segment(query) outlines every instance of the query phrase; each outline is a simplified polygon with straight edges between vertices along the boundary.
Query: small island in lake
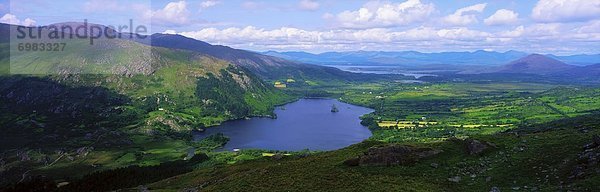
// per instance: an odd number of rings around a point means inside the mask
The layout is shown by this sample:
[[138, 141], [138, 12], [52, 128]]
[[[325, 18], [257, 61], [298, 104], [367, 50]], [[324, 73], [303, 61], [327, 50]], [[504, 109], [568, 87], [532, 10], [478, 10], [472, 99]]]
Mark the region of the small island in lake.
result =
[[335, 112], [333, 113], [339, 112], [339, 110], [335, 104], [333, 104], [331, 110], [331, 112]]

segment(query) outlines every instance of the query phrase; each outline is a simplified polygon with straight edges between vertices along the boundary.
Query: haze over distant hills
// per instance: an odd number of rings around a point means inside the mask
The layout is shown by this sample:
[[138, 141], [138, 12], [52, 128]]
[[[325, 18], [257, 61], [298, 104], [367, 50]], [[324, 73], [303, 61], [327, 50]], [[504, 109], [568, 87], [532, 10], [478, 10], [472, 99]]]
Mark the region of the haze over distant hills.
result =
[[548, 56], [537, 54], [531, 54], [500, 66], [490, 67], [481, 71], [472, 70], [472, 71], [467, 70], [459, 73], [464, 74], [494, 75], [498, 75], [507, 77], [526, 76], [534, 76], [541, 79], [551, 79], [564, 82], [598, 82], [598, 77], [600, 77], [600, 64], [595, 64], [583, 66], [570, 65]]
[[[385, 51], [365, 51], [343, 52], [327, 52], [318, 54], [314, 54], [305, 52], [281, 52], [271, 51], [263, 52], [263, 54], [274, 56], [295, 61], [315, 64], [332, 65], [426, 65], [439, 64], [496, 66], [502, 65], [526, 56], [530, 54], [528, 53], [517, 51], [497, 52], [480, 50], [472, 52], [453, 52], [425, 53], [414, 51], [384, 52]], [[600, 63], [600, 54], [590, 55], [584, 55], [586, 54], [567, 56], [559, 56], [548, 54], [547, 56], [572, 65], [587, 65]]]
[[556, 73], [564, 71], [572, 70], [578, 67], [577, 66], [569, 65], [555, 59], [538, 54], [532, 54], [514, 61], [502, 66], [497, 72], [506, 73], [518, 73], [541, 74], [547, 74]]

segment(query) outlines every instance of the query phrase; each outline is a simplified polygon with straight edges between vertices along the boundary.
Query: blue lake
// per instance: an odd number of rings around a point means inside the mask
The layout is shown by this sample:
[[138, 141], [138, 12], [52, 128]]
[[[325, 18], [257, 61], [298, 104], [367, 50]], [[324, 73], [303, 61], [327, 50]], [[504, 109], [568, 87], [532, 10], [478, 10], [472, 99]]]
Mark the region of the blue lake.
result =
[[[370, 130], [360, 124], [360, 116], [373, 112], [373, 110], [368, 108], [343, 103], [333, 99], [301, 99], [301, 100], [288, 104], [282, 107], [278, 107], [275, 111], [277, 115], [277, 119], [265, 118], [256, 118], [226, 122], [219, 126], [208, 128], [203, 132], [195, 132], [194, 137], [198, 140], [217, 133], [222, 133], [231, 139], [224, 148], [224, 150], [243, 149], [260, 149], [294, 151], [304, 150], [305, 149], [323, 151], [339, 149], [363, 141], [371, 136]], [[335, 104], [339, 110], [337, 113], [331, 112], [332, 106]]]

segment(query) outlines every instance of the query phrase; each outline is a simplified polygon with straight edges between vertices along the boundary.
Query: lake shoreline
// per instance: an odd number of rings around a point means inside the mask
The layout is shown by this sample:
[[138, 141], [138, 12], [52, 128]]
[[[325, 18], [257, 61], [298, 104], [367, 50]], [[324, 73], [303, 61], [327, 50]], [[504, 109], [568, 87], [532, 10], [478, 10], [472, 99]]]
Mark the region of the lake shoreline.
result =
[[[222, 133], [231, 138], [230, 141], [224, 148], [225, 152], [234, 148], [291, 151], [303, 150], [306, 149], [320, 151], [324, 151], [333, 150], [345, 147], [349, 145], [361, 142], [371, 137], [372, 133], [368, 128], [360, 124], [361, 116], [374, 112], [374, 109], [356, 105], [328, 97], [304, 97], [284, 105], [279, 105], [273, 111], [279, 118], [265, 117], [251, 118], [247, 119], [243, 118], [223, 122], [221, 125], [206, 129], [202, 132], [197, 131], [193, 131], [194, 141], [198, 141], [213, 134]], [[331, 112], [330, 108], [333, 104], [343, 109], [336, 113]], [[283, 106], [287, 109], [279, 108]]]
[[277, 119], [277, 115], [273, 112], [279, 107], [285, 106], [285, 105], [296, 102], [303, 99], [331, 99], [336, 100], [340, 102], [348, 104], [362, 107], [372, 109], [374, 113], [375, 110], [367, 106], [360, 104], [356, 103], [352, 103], [345, 101], [340, 98], [324, 97], [302, 97], [300, 98], [294, 99], [281, 104], [276, 105], [275, 104], [272, 112], [272, 115], [251, 115], [243, 117], [232, 119], [227, 120], [222, 122], [218, 124], [212, 125], [205, 127], [201, 130], [196, 129], [192, 131], [203, 132], [205, 131], [203, 130], [209, 129], [220, 126], [221, 125], [228, 122], [240, 120], [246, 120], [254, 118], [268, 118]]

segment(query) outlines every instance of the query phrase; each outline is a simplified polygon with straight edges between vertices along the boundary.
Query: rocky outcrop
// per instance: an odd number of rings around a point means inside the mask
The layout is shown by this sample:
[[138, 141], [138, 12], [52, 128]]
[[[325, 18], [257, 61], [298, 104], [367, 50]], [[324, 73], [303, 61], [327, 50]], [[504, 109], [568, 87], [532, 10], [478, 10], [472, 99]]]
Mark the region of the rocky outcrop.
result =
[[459, 176], [453, 176], [455, 177], [448, 178], [448, 181], [456, 183], [458, 183], [463, 179]]
[[163, 131], [167, 130], [178, 131], [178, 132], [185, 131], [189, 131], [193, 128], [189, 125], [192, 123], [185, 119], [179, 116], [169, 113], [164, 113], [166, 114], [159, 115], [155, 117], [147, 119], [146, 124], [147, 130], [150, 130], [163, 129]]
[[569, 179], [581, 179], [586, 177], [586, 175], [593, 174], [600, 174], [600, 136], [596, 135], [592, 137], [592, 142], [583, 146], [583, 152], [579, 154], [577, 160], [577, 164], [571, 172]]
[[473, 155], [481, 154], [483, 152], [490, 148], [496, 148], [496, 145], [492, 143], [484, 141], [481, 141], [469, 138], [469, 139], [464, 140], [464, 143], [467, 150], [468, 154]]
[[592, 138], [592, 142], [588, 144], [587, 144], [583, 147], [585, 151], [586, 150], [592, 149], [596, 148], [600, 146], [600, 136], [598, 135], [594, 135]]
[[418, 148], [410, 146], [402, 145], [391, 145], [387, 146], [373, 147], [366, 152], [362, 155], [358, 157], [346, 160], [344, 164], [348, 166], [383, 166], [406, 165], [411, 165], [425, 158], [433, 156], [442, 152], [441, 150], [437, 150], [429, 148]]
[[81, 147], [76, 149], [75, 153], [77, 157], [85, 157], [90, 153], [93, 151], [94, 147]]

